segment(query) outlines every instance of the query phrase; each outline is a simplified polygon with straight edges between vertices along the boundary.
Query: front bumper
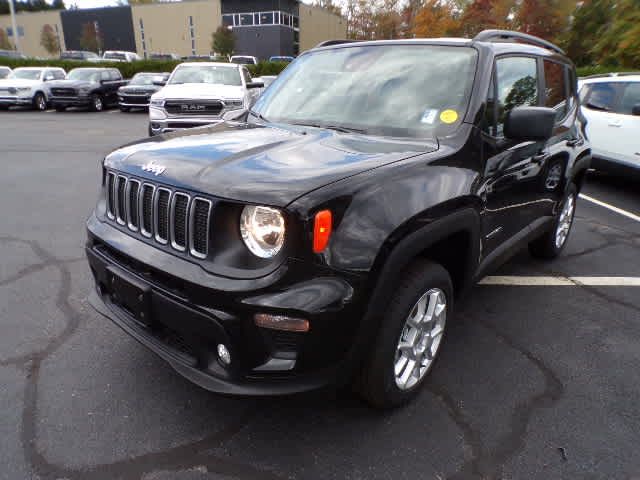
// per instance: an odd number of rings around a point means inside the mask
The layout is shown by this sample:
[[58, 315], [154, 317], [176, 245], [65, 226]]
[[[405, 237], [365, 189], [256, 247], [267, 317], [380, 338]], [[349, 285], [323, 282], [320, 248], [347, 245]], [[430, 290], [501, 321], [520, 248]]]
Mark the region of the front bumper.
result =
[[90, 105], [91, 100], [91, 96], [84, 96], [68, 97], [51, 97], [49, 101], [53, 107], [85, 107]]
[[154, 119], [150, 121], [149, 128], [151, 134], [154, 135], [192, 128], [210, 125], [223, 122], [223, 119], [219, 117], [194, 117], [192, 118], [169, 118], [158, 120]]
[[2, 96], [0, 99], [0, 105], [9, 106], [25, 106], [32, 105], [33, 101], [33, 97], [7, 96]]
[[[196, 384], [215, 392], [248, 395], [289, 394], [318, 388], [336, 382], [342, 382], [348, 369], [345, 363], [352, 362], [348, 353], [361, 311], [353, 291], [360, 286], [357, 278], [336, 278], [295, 260], [281, 272], [264, 279], [236, 281], [206, 273], [196, 265], [137, 241], [93, 216], [87, 223], [89, 238], [85, 251], [97, 286], [89, 299], [94, 308], [169, 363], [178, 372]], [[257, 327], [252, 318], [258, 311], [307, 318], [312, 326], [308, 333], [284, 332]], [[231, 352], [231, 364], [226, 365], [217, 357], [217, 347], [221, 343]]]

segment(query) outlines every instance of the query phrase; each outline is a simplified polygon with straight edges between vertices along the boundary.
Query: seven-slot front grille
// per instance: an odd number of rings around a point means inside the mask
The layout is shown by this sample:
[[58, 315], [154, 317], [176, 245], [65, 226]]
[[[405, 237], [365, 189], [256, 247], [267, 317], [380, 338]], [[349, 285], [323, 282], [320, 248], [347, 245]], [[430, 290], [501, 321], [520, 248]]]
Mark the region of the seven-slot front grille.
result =
[[173, 249], [183, 252], [187, 251], [194, 257], [203, 259], [207, 257], [210, 238], [210, 217], [213, 204], [210, 200], [199, 197], [192, 197], [185, 192], [177, 191], [112, 172], [108, 172], [106, 184], [106, 206], [108, 218], [120, 225], [128, 227], [130, 231], [139, 232], [145, 237], [163, 245], [170, 244]]
[[224, 108], [224, 104], [218, 100], [200, 100], [196, 101], [182, 100], [165, 100], [165, 110], [171, 115], [195, 115], [218, 116]]

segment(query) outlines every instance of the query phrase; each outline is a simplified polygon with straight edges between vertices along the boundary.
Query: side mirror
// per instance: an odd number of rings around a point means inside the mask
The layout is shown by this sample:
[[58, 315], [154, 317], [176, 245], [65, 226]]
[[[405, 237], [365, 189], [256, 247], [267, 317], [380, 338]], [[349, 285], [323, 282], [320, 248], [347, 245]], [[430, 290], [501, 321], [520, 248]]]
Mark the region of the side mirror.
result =
[[640, 102], [639, 104], [635, 104], [632, 108], [632, 115], [636, 116], [640, 116]]
[[160, 77], [157, 77], [152, 80], [153, 85], [158, 86], [165, 86], [167, 82], [167, 81]]
[[549, 139], [552, 135], [556, 117], [556, 113], [553, 109], [544, 107], [514, 107], [506, 116], [504, 128], [504, 134], [506, 138], [525, 141], [540, 141]]
[[247, 82], [246, 87], [248, 89], [263, 88], [265, 83], [257, 81]]

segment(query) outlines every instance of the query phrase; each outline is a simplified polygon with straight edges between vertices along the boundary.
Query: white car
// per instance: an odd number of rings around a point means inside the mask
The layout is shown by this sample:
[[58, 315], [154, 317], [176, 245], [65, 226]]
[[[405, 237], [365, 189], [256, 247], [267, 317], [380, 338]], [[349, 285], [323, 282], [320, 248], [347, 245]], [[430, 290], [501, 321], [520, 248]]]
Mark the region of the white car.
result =
[[257, 57], [253, 56], [241, 55], [234, 55], [236, 56], [231, 56], [230, 61], [232, 63], [247, 65], [257, 65], [258, 61]]
[[0, 79], [2, 79], [7, 78], [12, 71], [12, 69], [8, 67], [4, 66], [0, 66]]
[[263, 83], [253, 81], [247, 68], [242, 65], [227, 63], [204, 62], [182, 63], [176, 67], [163, 88], [151, 97], [149, 111], [149, 136], [177, 130], [237, 119], [247, 111], [259, 96], [263, 87]]
[[140, 56], [135, 52], [123, 51], [105, 51], [102, 58], [106, 61], [123, 62], [129, 62], [141, 60]]
[[592, 168], [613, 173], [640, 172], [640, 74], [615, 74], [613, 75], [600, 75], [581, 79], [579, 83], [582, 112], [587, 121], [587, 133], [592, 145]]
[[0, 81], [0, 109], [6, 109], [10, 106], [18, 105], [25, 106], [30, 106], [37, 110], [41, 111], [46, 110], [49, 100], [51, 94], [49, 86], [49, 82], [56, 80], [63, 80], [66, 75], [65, 71], [61, 68], [53, 67], [21, 67], [13, 70], [9, 77]]

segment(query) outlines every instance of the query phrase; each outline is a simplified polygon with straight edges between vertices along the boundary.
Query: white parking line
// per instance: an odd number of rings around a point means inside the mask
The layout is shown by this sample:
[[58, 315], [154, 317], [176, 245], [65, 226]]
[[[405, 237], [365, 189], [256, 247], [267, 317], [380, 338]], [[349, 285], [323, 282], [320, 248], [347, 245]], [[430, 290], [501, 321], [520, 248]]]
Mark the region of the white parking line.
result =
[[519, 286], [575, 286], [579, 285], [592, 286], [611, 286], [634, 287], [640, 287], [640, 277], [623, 277], [601, 276], [572, 276], [568, 277], [556, 276], [487, 276], [478, 283], [482, 285]]
[[640, 222], [640, 216], [636, 215], [632, 213], [614, 206], [581, 193], [579, 197], [585, 200], [600, 206], [608, 209], [614, 212], [636, 221]]
[[115, 109], [111, 110], [107, 110], [107, 113], [119, 113], [119, 110]]

